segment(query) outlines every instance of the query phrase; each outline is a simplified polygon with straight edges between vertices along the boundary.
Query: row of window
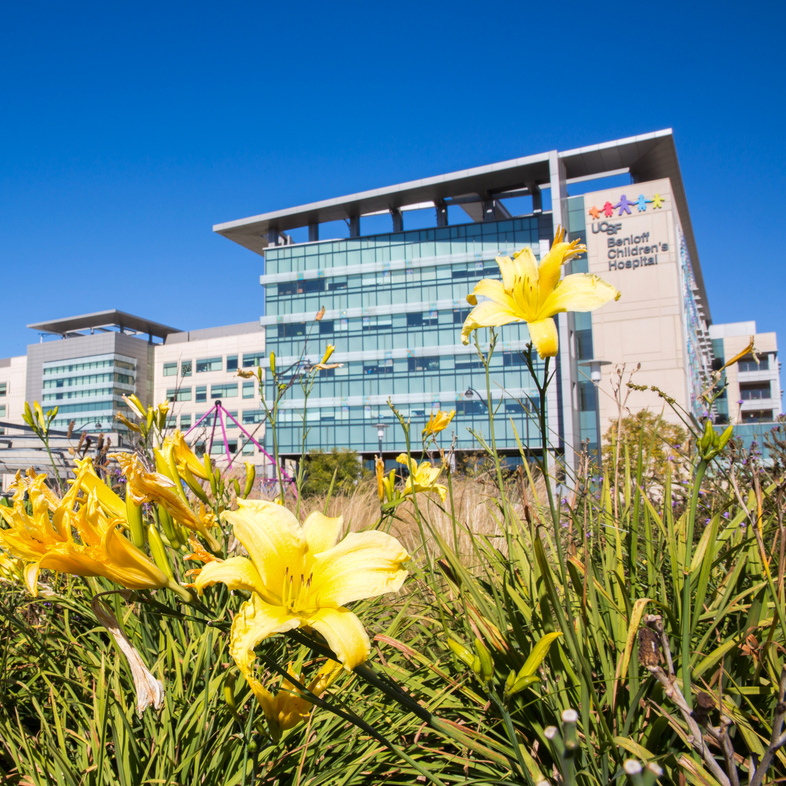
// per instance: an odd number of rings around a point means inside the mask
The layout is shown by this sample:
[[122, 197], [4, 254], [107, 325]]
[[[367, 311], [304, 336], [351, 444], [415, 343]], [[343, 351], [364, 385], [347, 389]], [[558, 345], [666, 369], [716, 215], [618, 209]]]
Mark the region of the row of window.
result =
[[122, 395], [126, 393], [125, 390], [110, 388], [94, 388], [85, 390], [71, 391], [59, 391], [43, 394], [42, 398], [44, 402], [58, 402], [64, 400], [73, 399], [92, 398], [100, 396]]
[[[203, 373], [221, 371], [233, 372], [238, 370], [240, 362], [243, 368], [257, 367], [265, 357], [265, 353], [245, 353], [241, 356], [235, 355], [226, 356], [225, 360], [222, 356], [195, 360], [195, 364], [190, 360], [180, 362], [180, 377], [190, 377], [195, 366], [196, 373]], [[178, 362], [173, 362], [163, 363], [163, 376], [178, 376]]]
[[746, 373], [767, 370], [769, 370], [769, 355], [763, 355], [759, 357], [759, 361], [758, 365], [753, 358], [744, 358], [738, 362], [738, 371], [742, 373]]
[[8, 383], [4, 382], [0, 383], [0, 397], [4, 397], [7, 395], [8, 391]]
[[[208, 385], [194, 387], [186, 387], [167, 389], [166, 394], [167, 400], [183, 402], [192, 401], [192, 392], [196, 403], [206, 402], [208, 398]], [[223, 383], [210, 385], [210, 399], [214, 400], [238, 397], [239, 383]], [[254, 392], [257, 385], [254, 381], [242, 382], [242, 398], [247, 399], [254, 398]]]
[[43, 370], [43, 375], [47, 376], [71, 373], [80, 371], [114, 367], [134, 371], [136, 367], [134, 364], [117, 359], [106, 359], [98, 361], [91, 361], [46, 367]]
[[70, 387], [103, 383], [114, 382], [129, 385], [133, 385], [135, 381], [133, 376], [119, 373], [105, 373], [99, 374], [86, 375], [61, 379], [43, 380], [43, 388], [48, 389]]
[[305, 245], [269, 249], [266, 253], [266, 271], [271, 274], [306, 269], [323, 269], [354, 264], [379, 263], [490, 251], [494, 252], [510, 246], [520, 248], [524, 245], [537, 246], [540, 236], [552, 237], [550, 214], [536, 216], [497, 221], [454, 225], [448, 227], [409, 231], [402, 233], [375, 235]]
[[[239, 416], [238, 411], [226, 410], [225, 424], [226, 428], [238, 428], [231, 418], [238, 420], [245, 426], [258, 424], [264, 421], [265, 417], [264, 411], [260, 409], [258, 410], [244, 410]], [[200, 421], [200, 419], [209, 413], [184, 413], [179, 416], [179, 426], [181, 431], [185, 432]], [[176, 428], [178, 424], [178, 416], [175, 414], [169, 414], [167, 421], [167, 428], [172, 429]], [[200, 427], [212, 428], [214, 417], [210, 417], [201, 422]], [[216, 428], [221, 428], [218, 424]]]
[[420, 268], [410, 268], [348, 276], [337, 276], [327, 279], [322, 277], [285, 282], [277, 284], [268, 284], [266, 295], [271, 298], [280, 297], [290, 298], [299, 295], [307, 295], [317, 293], [362, 291], [372, 287], [384, 287], [400, 285], [409, 286], [438, 279], [463, 281], [499, 276], [498, 264], [479, 261], [468, 265]]
[[762, 382], [758, 383], [748, 383], [740, 385], [740, 395], [741, 399], [746, 401], [750, 400], [769, 399], [772, 395], [770, 382]]

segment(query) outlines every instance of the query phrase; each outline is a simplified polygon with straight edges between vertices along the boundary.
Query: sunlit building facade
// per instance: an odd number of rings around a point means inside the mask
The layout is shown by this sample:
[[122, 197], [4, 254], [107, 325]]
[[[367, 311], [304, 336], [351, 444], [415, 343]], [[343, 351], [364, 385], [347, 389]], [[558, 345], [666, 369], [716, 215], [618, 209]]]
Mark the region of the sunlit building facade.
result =
[[[525, 324], [504, 325], [491, 365], [488, 389], [484, 369], [473, 347], [461, 346], [460, 329], [470, 307], [465, 298], [481, 278], [499, 278], [495, 257], [529, 246], [538, 259], [547, 251], [558, 225], [588, 244], [588, 254], [571, 262], [565, 272], [595, 272], [622, 290], [623, 299], [591, 314], [559, 314], [560, 350], [547, 402], [549, 441], [572, 463], [583, 442], [594, 449], [615, 413], [608, 364], [641, 365], [638, 382], [659, 385], [689, 411], [712, 360], [709, 309], [672, 133], [665, 131], [570, 151], [555, 151], [260, 215], [215, 226], [215, 231], [261, 255], [265, 308], [259, 323], [267, 330], [267, 349], [275, 351], [279, 369], [317, 362], [328, 342], [337, 348], [332, 359], [343, 367], [321, 372], [306, 409], [307, 450], [347, 446], [370, 456], [381, 448], [389, 460], [405, 447], [388, 401], [411, 420], [414, 444], [433, 409], [457, 409], [457, 416], [441, 440], [446, 448], [455, 434], [457, 450], [476, 450], [488, 435], [488, 406], [495, 410], [497, 447], [512, 459], [542, 448], [532, 415], [538, 404], [536, 389], [521, 358], [529, 337]], [[283, 454], [295, 457], [302, 453], [303, 394], [296, 386], [282, 405], [278, 443]], [[633, 408], [662, 403], [654, 392], [638, 398]], [[633, 257], [657, 260], [633, 265]], [[610, 246], [611, 234], [625, 244]], [[591, 191], [593, 180], [607, 190]], [[430, 216], [430, 226], [422, 227], [424, 214]], [[638, 237], [649, 232], [652, 243]]]

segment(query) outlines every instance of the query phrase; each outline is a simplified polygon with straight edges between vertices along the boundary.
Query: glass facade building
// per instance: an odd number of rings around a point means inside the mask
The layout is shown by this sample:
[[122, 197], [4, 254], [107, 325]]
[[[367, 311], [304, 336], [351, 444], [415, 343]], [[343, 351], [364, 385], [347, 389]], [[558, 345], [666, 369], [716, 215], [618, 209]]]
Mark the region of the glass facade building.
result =
[[[488, 394], [484, 367], [473, 346], [462, 346], [459, 333], [470, 309], [466, 297], [482, 277], [500, 277], [495, 256], [511, 254], [528, 246], [539, 259], [543, 248], [548, 249], [553, 232], [551, 214], [541, 213], [512, 219], [270, 248], [265, 255], [265, 324], [268, 350], [276, 352], [277, 367], [285, 368], [297, 362], [307, 340], [305, 360], [317, 363], [327, 344], [334, 344], [341, 367], [320, 372], [306, 410], [307, 449], [347, 445], [364, 454], [378, 451], [378, 425], [396, 422], [387, 400], [412, 421], [413, 435], [418, 435], [434, 409], [458, 411], [450, 429], [456, 432], [458, 449], [477, 449], [478, 443], [471, 431], [488, 437]], [[499, 449], [518, 454], [515, 431], [530, 448], [540, 448], [532, 419], [538, 396], [521, 355], [530, 337], [525, 324], [513, 324], [497, 329], [500, 337], [490, 368], [491, 403], [497, 414], [496, 438]], [[302, 450], [303, 393], [296, 385], [282, 406], [278, 447], [283, 454], [297, 454]], [[386, 430], [384, 453], [406, 450], [401, 429]], [[325, 317], [315, 322], [315, 314], [324, 306]], [[487, 344], [487, 331], [480, 331], [481, 344]], [[273, 389], [266, 394], [272, 402]]]
[[[296, 384], [288, 393], [279, 417], [279, 448], [285, 456], [296, 457], [303, 451], [302, 430], [308, 430], [305, 451], [349, 446], [369, 457], [381, 447], [388, 460], [404, 449], [403, 437], [387, 404], [388, 400], [411, 421], [414, 445], [432, 410], [457, 410], [457, 415], [440, 443], [447, 448], [454, 432], [457, 450], [477, 450], [488, 437], [488, 406], [494, 408], [496, 447], [511, 457], [520, 457], [519, 440], [527, 450], [542, 450], [533, 415], [536, 391], [520, 355], [530, 338], [525, 324], [502, 325], [487, 388], [484, 369], [473, 348], [461, 346], [460, 332], [470, 308], [466, 298], [480, 279], [501, 277], [494, 257], [530, 247], [538, 260], [548, 251], [558, 225], [567, 229], [569, 239], [586, 241], [588, 255], [572, 260], [563, 272], [601, 275], [624, 294], [622, 301], [590, 314], [558, 314], [559, 353], [546, 404], [548, 439], [571, 467], [582, 445], [594, 450], [617, 410], [612, 381], [599, 368], [612, 363], [641, 368], [636, 381], [664, 387], [683, 408], [691, 407], [702, 371], [709, 367], [712, 349], [706, 332], [710, 314], [673, 137], [667, 130], [563, 152], [556, 150], [231, 221], [214, 227], [216, 232], [263, 257], [261, 281], [265, 304], [260, 323], [267, 332], [267, 349], [275, 351], [278, 369], [295, 369], [300, 362], [318, 363], [327, 344], [336, 346], [331, 360], [342, 367], [321, 371], [303, 418], [303, 394]], [[409, 230], [406, 211], [432, 209], [433, 227]], [[393, 223], [389, 232], [362, 234], [367, 218], [385, 216]], [[641, 408], [662, 404], [654, 392], [639, 395]], [[602, 190], [576, 185], [598, 180]], [[484, 345], [489, 337], [485, 329], [477, 334]], [[268, 377], [267, 400], [274, 398]], [[323, 239], [338, 230], [341, 238]]]

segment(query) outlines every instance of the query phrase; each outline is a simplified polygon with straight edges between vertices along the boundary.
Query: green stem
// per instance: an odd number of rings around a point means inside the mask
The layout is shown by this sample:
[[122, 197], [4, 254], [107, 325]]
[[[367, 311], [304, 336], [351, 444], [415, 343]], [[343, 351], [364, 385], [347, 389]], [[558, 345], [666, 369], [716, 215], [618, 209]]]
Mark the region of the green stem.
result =
[[[505, 518], [506, 524], [505, 532], [506, 542], [509, 558], [512, 554], [512, 524], [510, 518], [510, 512], [505, 493], [500, 460], [496, 445], [494, 422], [494, 414], [491, 399], [490, 376], [490, 365], [496, 342], [496, 333], [491, 329], [491, 334], [488, 355], [482, 357], [485, 369], [487, 397], [486, 403], [488, 415], [491, 445], [501, 499], [501, 503]], [[512, 573], [514, 566], [509, 559], [509, 565]]]
[[693, 708], [692, 699], [690, 668], [690, 652], [691, 610], [690, 606], [691, 588], [690, 569], [692, 558], [693, 536], [699, 492], [708, 464], [706, 460], [702, 458], [697, 467], [690, 507], [686, 525], [686, 541], [685, 556], [683, 567], [684, 574], [682, 592], [681, 625], [681, 674], [683, 685], [683, 694], [689, 709]]

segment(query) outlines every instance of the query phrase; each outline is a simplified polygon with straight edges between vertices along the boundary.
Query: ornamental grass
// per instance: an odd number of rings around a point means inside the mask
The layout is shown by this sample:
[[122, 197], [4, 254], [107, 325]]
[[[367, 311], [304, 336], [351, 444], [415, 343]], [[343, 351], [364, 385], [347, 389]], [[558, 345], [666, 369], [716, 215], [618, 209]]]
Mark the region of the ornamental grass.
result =
[[[489, 438], [476, 435], [488, 471], [478, 478], [457, 472], [454, 453], [439, 446], [452, 424], [452, 412], [435, 413], [421, 433], [391, 404], [408, 448], [391, 472], [378, 463], [376, 477], [350, 492], [303, 499], [304, 461], [292, 483], [279, 470], [269, 499], [253, 499], [254, 467], [225, 473], [166, 428], [167, 405], [147, 408], [130, 397], [135, 452], [93, 463], [80, 454], [71, 478], [20, 473], [0, 510], [0, 784], [239, 786], [430, 784], [759, 784], [780, 782], [786, 772], [786, 636], [783, 424], [772, 437], [773, 464], [766, 466], [710, 423], [676, 409], [690, 435], [680, 447], [679, 461], [653, 470], [662, 453], [658, 428], [623, 440], [622, 416], [598, 467], [586, 452], [570, 467], [549, 441], [545, 407], [555, 346], [548, 324], [561, 307], [558, 256], [581, 251], [558, 236], [545, 271], [529, 259], [500, 259], [503, 281], [475, 289], [498, 297], [474, 309], [465, 327], [487, 371], [499, 339], [495, 327], [513, 321], [537, 321], [540, 339], [522, 355], [538, 389], [541, 453], [520, 444], [521, 468], [511, 474], [494, 447], [494, 411], [489, 409]], [[274, 453], [279, 405], [299, 384], [306, 404], [322, 364], [278, 371], [272, 355], [269, 370], [277, 398], [263, 403]], [[567, 283], [574, 307], [597, 308], [619, 296], [600, 280]], [[46, 447], [52, 415], [34, 403], [25, 416]], [[707, 410], [722, 391], [719, 371], [701, 395]]]

